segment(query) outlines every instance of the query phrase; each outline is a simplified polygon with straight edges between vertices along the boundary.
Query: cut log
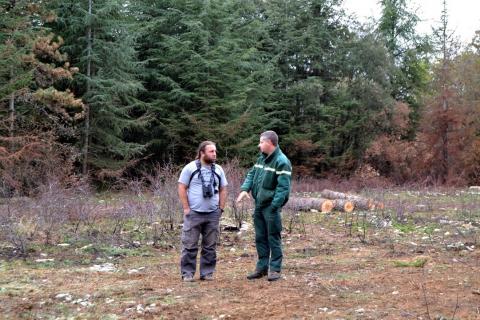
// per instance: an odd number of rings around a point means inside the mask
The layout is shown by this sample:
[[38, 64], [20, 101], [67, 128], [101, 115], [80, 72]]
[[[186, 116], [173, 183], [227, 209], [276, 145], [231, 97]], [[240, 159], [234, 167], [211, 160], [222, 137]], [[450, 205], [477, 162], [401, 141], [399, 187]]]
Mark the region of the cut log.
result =
[[334, 201], [328, 199], [318, 198], [290, 198], [286, 206], [290, 209], [294, 210], [303, 211], [308, 211], [312, 209], [318, 210], [325, 213], [332, 211], [335, 205]]
[[379, 210], [383, 210], [385, 207], [384, 203], [382, 202], [374, 201], [372, 205], [372, 210], [376, 209]]
[[320, 208], [322, 213], [327, 213], [332, 211], [334, 207], [334, 201], [327, 199], [320, 199], [323, 200], [323, 201]]
[[343, 193], [330, 190], [326, 189], [325, 189], [321, 192], [321, 196], [324, 198], [331, 199], [346, 199], [348, 196], [348, 194]]
[[352, 201], [354, 203], [356, 208], [362, 210], [373, 210], [374, 208], [374, 201], [370, 199], [360, 198], [353, 198], [348, 200]]
[[335, 205], [334, 209], [338, 211], [346, 212], [350, 213], [351, 212], [355, 209], [355, 203], [349, 200], [345, 199], [336, 199], [335, 201]]
[[321, 192], [321, 196], [324, 198], [331, 199], [345, 199], [353, 202], [355, 207], [356, 208], [364, 210], [370, 210], [374, 208], [374, 201], [371, 199], [365, 198], [360, 196], [343, 193], [326, 189]]

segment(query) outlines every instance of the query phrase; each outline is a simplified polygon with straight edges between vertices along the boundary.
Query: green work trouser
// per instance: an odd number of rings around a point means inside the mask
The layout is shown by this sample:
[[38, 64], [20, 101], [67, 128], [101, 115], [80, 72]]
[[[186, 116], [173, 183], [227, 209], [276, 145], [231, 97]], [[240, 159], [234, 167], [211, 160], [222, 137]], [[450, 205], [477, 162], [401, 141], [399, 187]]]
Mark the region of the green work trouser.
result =
[[260, 206], [256, 205], [253, 216], [255, 231], [255, 241], [258, 257], [258, 261], [256, 267], [256, 271], [265, 271], [267, 270], [281, 272], [282, 258], [283, 259], [281, 237], [282, 226], [281, 217], [281, 210], [278, 208], [273, 208], [270, 206]]

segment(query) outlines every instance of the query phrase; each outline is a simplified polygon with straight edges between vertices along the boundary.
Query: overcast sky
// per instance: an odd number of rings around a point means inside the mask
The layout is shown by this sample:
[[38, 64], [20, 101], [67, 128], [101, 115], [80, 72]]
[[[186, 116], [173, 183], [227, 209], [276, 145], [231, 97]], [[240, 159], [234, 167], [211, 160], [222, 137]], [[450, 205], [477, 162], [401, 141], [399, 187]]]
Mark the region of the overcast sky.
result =
[[[469, 43], [472, 39], [476, 30], [480, 30], [480, 0], [447, 0], [447, 8], [448, 12], [450, 29], [454, 30], [456, 35], [465, 43]], [[425, 34], [431, 32], [431, 27], [434, 26], [438, 27], [443, 7], [443, 0], [406, 0], [410, 8], [414, 9], [421, 20], [417, 28], [418, 32]], [[368, 16], [378, 18], [380, 14], [380, 9], [379, 0], [344, 0], [343, 6], [348, 13], [356, 15], [360, 22], [364, 22], [368, 20]]]

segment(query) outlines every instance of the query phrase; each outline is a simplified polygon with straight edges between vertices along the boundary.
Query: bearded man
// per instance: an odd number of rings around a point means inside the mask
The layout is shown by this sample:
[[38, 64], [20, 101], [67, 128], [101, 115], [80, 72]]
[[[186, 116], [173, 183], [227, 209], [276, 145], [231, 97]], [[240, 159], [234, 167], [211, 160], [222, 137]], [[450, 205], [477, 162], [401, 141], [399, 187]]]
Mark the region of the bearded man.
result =
[[182, 243], [182, 248], [180, 268], [183, 281], [192, 283], [196, 270], [196, 260], [200, 235], [202, 235], [200, 265], [200, 280], [213, 281], [216, 264], [216, 247], [219, 230], [219, 221], [225, 207], [228, 183], [222, 168], [216, 164], [216, 146], [214, 142], [204, 141], [199, 146], [196, 159], [185, 166], [181, 172], [178, 182], [178, 194], [183, 207], [183, 216], [184, 220], [181, 239]]

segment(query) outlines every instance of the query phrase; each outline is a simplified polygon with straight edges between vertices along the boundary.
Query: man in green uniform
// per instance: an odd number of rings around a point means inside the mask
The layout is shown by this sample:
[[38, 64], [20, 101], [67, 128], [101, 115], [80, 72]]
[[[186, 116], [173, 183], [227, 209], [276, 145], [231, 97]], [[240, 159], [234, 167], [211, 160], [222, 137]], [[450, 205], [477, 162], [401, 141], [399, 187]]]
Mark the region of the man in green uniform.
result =
[[253, 217], [255, 229], [255, 240], [258, 257], [255, 271], [246, 277], [250, 280], [260, 278], [268, 274], [268, 281], [275, 281], [281, 279], [282, 254], [281, 231], [282, 231], [281, 210], [288, 200], [291, 187], [292, 166], [288, 158], [283, 154], [278, 145], [278, 135], [273, 131], [266, 131], [260, 135], [259, 147], [261, 154], [253, 167], [248, 173], [244, 182], [241, 187], [241, 192], [237, 198], [237, 202], [242, 201], [245, 197], [250, 198], [249, 193], [250, 191], [255, 201], [255, 207]]

